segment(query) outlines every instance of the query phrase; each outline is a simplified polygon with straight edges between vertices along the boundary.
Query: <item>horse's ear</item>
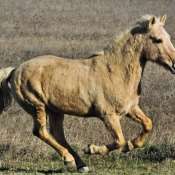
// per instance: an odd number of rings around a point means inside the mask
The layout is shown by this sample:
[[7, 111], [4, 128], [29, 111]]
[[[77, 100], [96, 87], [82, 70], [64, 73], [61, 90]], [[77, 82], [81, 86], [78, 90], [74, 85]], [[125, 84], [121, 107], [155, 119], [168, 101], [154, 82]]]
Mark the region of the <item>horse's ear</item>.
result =
[[156, 18], [157, 17], [153, 15], [150, 20], [149, 23], [149, 29], [151, 29], [153, 25], [157, 22]]
[[162, 24], [164, 25], [167, 18], [167, 14], [165, 14], [160, 18], [160, 22], [164, 23]]

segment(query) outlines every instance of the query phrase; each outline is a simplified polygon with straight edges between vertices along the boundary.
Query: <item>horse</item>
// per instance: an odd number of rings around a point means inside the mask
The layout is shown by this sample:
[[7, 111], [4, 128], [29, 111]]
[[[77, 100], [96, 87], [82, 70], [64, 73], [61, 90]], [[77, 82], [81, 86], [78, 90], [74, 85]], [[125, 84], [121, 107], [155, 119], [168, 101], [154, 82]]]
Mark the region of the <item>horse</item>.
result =
[[[120, 35], [116, 35], [110, 44], [106, 46], [103, 50], [97, 52], [85, 59], [70, 59], [62, 58], [51, 55], [47, 55], [39, 56], [24, 62], [16, 68], [12, 67], [2, 68], [0, 71], [0, 113], [8, 109], [13, 98], [26, 112], [32, 116], [34, 125], [33, 130], [33, 135], [37, 137], [49, 145], [58, 152], [67, 167], [76, 167], [79, 172], [89, 172], [89, 167], [71, 147], [66, 140], [63, 127], [64, 115], [65, 114], [83, 117], [96, 117], [103, 121], [107, 129], [113, 138], [114, 142], [104, 145], [89, 145], [85, 153], [105, 155], [111, 151], [119, 149], [125, 152], [141, 147], [152, 128], [152, 122], [142, 111], [139, 106], [139, 98], [141, 94], [141, 80], [146, 63], [149, 61], [157, 63], [175, 75], [175, 49], [171, 43], [170, 36], [164, 28], [167, 16], [165, 13], [161, 18], [154, 15], [144, 15], [141, 19], [137, 20], [134, 26], [124, 32]], [[123, 135], [120, 123], [122, 116], [128, 117], [142, 125], [143, 130], [135, 139], [126, 141]], [[46, 126], [47, 115], [49, 119], [50, 132], [47, 131]]]

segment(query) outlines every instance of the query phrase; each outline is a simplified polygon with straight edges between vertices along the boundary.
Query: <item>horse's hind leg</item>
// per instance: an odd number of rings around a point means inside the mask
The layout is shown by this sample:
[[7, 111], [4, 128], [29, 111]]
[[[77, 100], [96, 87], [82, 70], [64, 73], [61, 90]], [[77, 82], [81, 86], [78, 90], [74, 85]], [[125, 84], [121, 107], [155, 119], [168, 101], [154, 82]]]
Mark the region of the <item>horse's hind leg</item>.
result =
[[127, 118], [128, 117], [142, 124], [143, 128], [143, 130], [139, 136], [137, 137], [132, 141], [128, 141], [126, 145], [123, 148], [123, 150], [124, 152], [129, 151], [135, 148], [138, 148], [142, 146], [145, 140], [152, 128], [152, 122], [142, 111], [139, 107], [140, 106], [136, 106], [127, 114]]
[[67, 164], [68, 165], [72, 167], [73, 166], [75, 166], [74, 158], [73, 157], [68, 151], [68, 150], [55, 141], [48, 133], [46, 129], [46, 115], [45, 108], [43, 107], [38, 107], [36, 110], [36, 115], [33, 115], [34, 125], [33, 134], [48, 144], [56, 150]]
[[70, 146], [67, 142], [65, 138], [63, 126], [64, 114], [60, 113], [54, 113], [56, 112], [49, 111], [49, 115], [50, 131], [51, 135], [55, 138], [58, 143], [68, 149], [68, 150], [74, 158], [76, 163], [77, 168], [79, 172], [88, 172], [89, 169], [87, 165], [83, 162], [79, 156]]

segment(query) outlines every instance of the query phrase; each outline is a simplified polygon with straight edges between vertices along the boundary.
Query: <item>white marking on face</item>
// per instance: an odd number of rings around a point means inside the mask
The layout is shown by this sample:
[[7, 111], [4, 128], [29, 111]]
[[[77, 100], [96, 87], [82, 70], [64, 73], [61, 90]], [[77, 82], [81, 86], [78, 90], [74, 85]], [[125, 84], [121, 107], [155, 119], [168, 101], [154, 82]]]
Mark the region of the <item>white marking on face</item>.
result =
[[165, 35], [165, 36], [168, 40], [170, 44], [174, 51], [175, 51], [175, 49], [169, 38], [169, 37], [166, 31], [163, 29], [162, 31]]

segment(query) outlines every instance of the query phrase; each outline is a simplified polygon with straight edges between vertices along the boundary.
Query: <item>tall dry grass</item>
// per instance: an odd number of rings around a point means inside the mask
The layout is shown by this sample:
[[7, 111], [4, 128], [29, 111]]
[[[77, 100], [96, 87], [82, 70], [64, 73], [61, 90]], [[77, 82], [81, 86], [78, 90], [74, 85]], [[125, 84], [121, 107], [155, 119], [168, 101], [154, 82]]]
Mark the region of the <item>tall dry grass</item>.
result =
[[[133, 25], [138, 18], [145, 14], [149, 14], [162, 15], [167, 12], [168, 18], [165, 27], [172, 37], [172, 42], [174, 42], [175, 20], [174, 16], [175, 0], [159, 0], [155, 1], [151, 0], [146, 1], [142, 0], [138, 1], [134, 0], [108, 0], [90, 0], [86, 1], [80, 0], [41, 0], [29, 0], [25, 1], [21, 0], [0, 0], [1, 4], [0, 9], [0, 56], [1, 62], [0, 67], [17, 66], [27, 60], [39, 55], [50, 54], [73, 59], [77, 58], [82, 59], [88, 57], [95, 51], [103, 48], [107, 45], [114, 34], [122, 32]], [[175, 133], [175, 76], [161, 67], [151, 63], [147, 63], [142, 82], [142, 95], [140, 101], [140, 105], [143, 110], [153, 121], [153, 129], [147, 140], [153, 143], [163, 142], [165, 140], [169, 142], [174, 142], [175, 138], [174, 131]], [[51, 148], [40, 141], [32, 135], [32, 119], [15, 103], [8, 111], [3, 113], [0, 117], [0, 149], [1, 159], [5, 160], [18, 159], [23, 159], [35, 155], [43, 156], [52, 152]], [[84, 145], [90, 143], [104, 144], [111, 141], [111, 137], [107, 132], [101, 121], [94, 119], [77, 118], [72, 116], [66, 116], [65, 123], [66, 137], [71, 144], [76, 143]], [[141, 130], [141, 126], [124, 117], [121, 122], [124, 133], [127, 139], [134, 138]]]

